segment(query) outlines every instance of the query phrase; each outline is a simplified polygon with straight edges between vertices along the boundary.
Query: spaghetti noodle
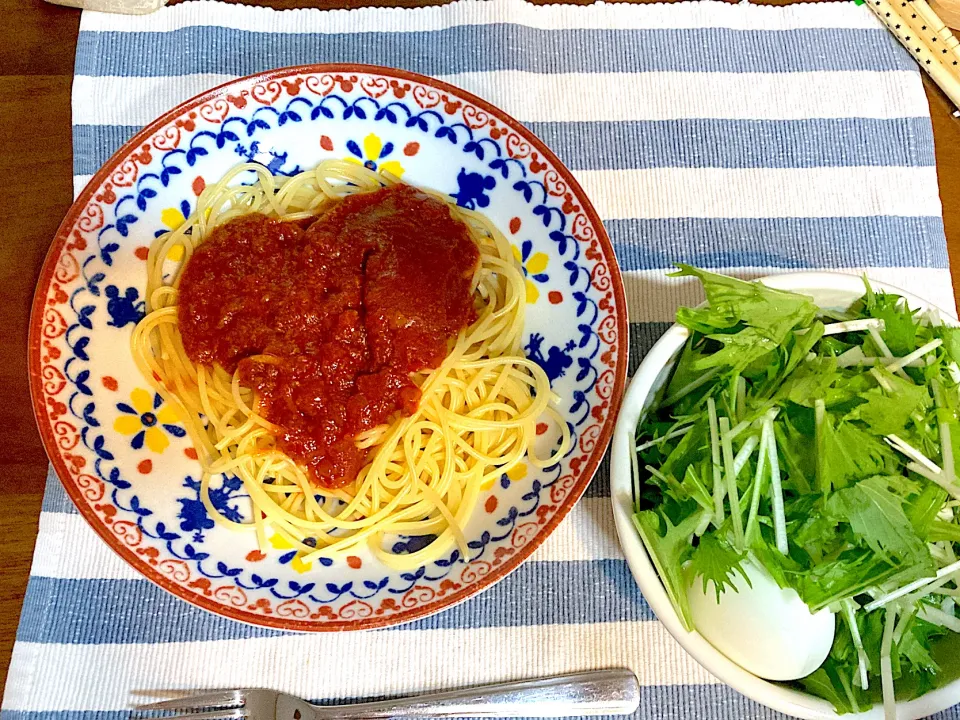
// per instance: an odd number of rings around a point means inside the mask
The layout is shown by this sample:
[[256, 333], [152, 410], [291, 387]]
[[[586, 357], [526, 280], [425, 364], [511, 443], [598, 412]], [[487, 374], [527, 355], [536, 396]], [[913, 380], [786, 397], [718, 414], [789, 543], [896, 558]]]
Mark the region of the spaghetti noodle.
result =
[[[261, 549], [268, 545], [267, 535], [277, 533], [301, 553], [303, 562], [349, 554], [365, 544], [385, 564], [403, 570], [437, 559], [457, 544], [464, 559], [469, 557], [463, 530], [483, 491], [523, 459], [537, 467], [550, 466], [566, 453], [570, 442], [569, 429], [549, 405], [552, 395], [548, 378], [540, 366], [524, 357], [521, 346], [526, 294], [524, 278], [506, 239], [483, 215], [456, 206], [448, 197], [422, 190], [446, 204], [452, 217], [465, 225], [481, 256], [472, 291], [477, 318], [458, 334], [438, 367], [410, 374], [421, 395], [415, 410], [357, 434], [354, 442], [366, 455], [356, 479], [335, 489], [317, 487], [306, 468], [278, 445], [279, 427], [268, 419], [263, 398], [241, 381], [240, 372], [193, 362], [185, 351], [178, 318], [179, 282], [192, 255], [217, 227], [242, 216], [258, 213], [284, 221], [310, 220], [333, 201], [399, 184], [397, 178], [342, 161], [324, 161], [314, 169], [290, 178], [273, 176], [263, 165], [242, 164], [202, 192], [193, 213], [182, 226], [157, 238], [148, 254], [147, 314], [132, 334], [132, 352], [142, 374], [182, 417], [202, 463], [201, 499], [215, 522], [235, 530], [255, 533]], [[253, 505], [252, 519], [239, 523], [224, 516], [210, 501], [210, 480], [222, 474], [240, 477]], [[547, 459], [533, 453], [537, 422], [545, 412], [554, 415], [562, 435], [558, 445]], [[390, 540], [399, 536], [435, 537], [415, 552], [394, 552]]]

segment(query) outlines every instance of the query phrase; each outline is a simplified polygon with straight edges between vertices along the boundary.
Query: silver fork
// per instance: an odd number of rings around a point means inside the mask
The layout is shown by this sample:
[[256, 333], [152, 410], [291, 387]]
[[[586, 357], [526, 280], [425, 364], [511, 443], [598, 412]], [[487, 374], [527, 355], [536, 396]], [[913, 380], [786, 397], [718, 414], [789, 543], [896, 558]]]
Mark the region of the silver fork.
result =
[[186, 711], [181, 715], [163, 716], [162, 720], [362, 720], [376, 718], [479, 717], [560, 717], [633, 713], [639, 707], [640, 689], [636, 675], [630, 669], [618, 668], [514, 682], [500, 683], [383, 701], [331, 706], [316, 706], [291, 695], [266, 689], [246, 688], [212, 692], [136, 706], [132, 718], [144, 718], [143, 711], [154, 710]]

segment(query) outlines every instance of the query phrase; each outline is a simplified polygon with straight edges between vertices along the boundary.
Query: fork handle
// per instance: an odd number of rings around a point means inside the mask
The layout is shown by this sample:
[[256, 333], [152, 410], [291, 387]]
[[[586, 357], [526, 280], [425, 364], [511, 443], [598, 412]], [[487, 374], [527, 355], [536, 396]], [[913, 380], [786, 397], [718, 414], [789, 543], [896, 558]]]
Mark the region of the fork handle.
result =
[[[529, 680], [494, 684], [398, 699], [331, 707], [314, 706], [315, 720], [362, 720], [374, 718], [478, 717], [558, 717], [623, 714], [633, 713], [639, 707], [640, 689], [636, 675], [626, 667]], [[284, 713], [282, 695], [277, 707], [277, 720], [294, 720], [293, 706]]]

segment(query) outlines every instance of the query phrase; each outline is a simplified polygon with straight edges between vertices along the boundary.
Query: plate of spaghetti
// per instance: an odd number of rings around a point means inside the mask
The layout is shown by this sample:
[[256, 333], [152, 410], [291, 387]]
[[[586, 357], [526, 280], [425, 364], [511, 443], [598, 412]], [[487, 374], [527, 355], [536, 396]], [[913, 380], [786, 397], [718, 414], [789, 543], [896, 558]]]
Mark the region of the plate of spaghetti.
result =
[[594, 210], [572, 176], [540, 141], [504, 113], [466, 92], [422, 76], [386, 68], [324, 65], [282, 69], [231, 82], [186, 102], [139, 132], [95, 175], [66, 216], [42, 270], [30, 326], [30, 370], [34, 406], [45, 447], [68, 494], [94, 530], [138, 572], [188, 602], [227, 617], [264, 626], [305, 631], [364, 629], [402, 623], [445, 609], [505, 577], [543, 543], [588, 486], [609, 440], [625, 377], [628, 339], [624, 293], [612, 247]]

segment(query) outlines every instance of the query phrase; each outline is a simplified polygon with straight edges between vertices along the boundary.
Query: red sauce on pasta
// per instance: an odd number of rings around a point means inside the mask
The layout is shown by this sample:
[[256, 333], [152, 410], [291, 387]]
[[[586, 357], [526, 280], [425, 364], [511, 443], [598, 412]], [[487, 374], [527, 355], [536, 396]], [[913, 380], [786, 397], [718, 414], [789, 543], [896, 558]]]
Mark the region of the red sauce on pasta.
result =
[[279, 448], [303, 465], [318, 486], [332, 488], [351, 483], [364, 464], [365, 452], [356, 448], [356, 434], [415, 410], [421, 396], [409, 373], [437, 367], [448, 353], [450, 341], [476, 318], [472, 296], [472, 282], [480, 254], [464, 223], [452, 217], [445, 204], [404, 184], [339, 200], [310, 224], [282, 222], [257, 214], [237, 218], [215, 229], [189, 260], [180, 279], [178, 319], [185, 350], [192, 361], [239, 371], [241, 382], [259, 395], [263, 416], [280, 427]]

